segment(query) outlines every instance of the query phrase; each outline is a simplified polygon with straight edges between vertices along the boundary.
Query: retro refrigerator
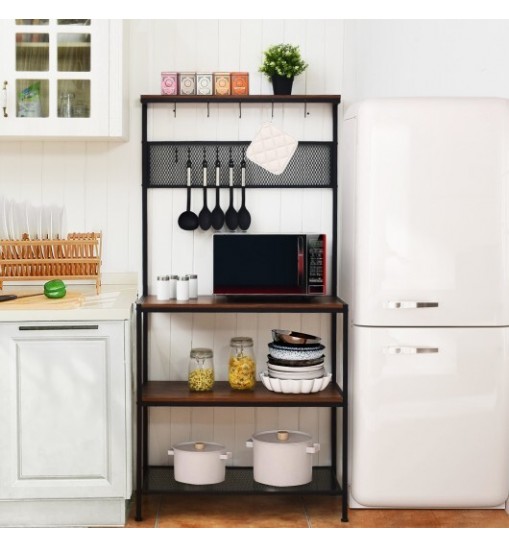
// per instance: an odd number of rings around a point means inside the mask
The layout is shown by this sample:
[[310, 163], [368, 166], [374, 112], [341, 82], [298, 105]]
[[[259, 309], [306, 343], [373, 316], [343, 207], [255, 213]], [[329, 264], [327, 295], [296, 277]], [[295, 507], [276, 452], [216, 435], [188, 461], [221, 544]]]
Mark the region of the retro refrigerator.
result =
[[350, 304], [351, 428], [351, 473], [350, 498], [351, 506], [409, 508], [482, 508], [503, 506], [509, 493], [509, 101], [493, 98], [405, 98], [365, 100], [346, 110], [343, 127], [340, 295]]

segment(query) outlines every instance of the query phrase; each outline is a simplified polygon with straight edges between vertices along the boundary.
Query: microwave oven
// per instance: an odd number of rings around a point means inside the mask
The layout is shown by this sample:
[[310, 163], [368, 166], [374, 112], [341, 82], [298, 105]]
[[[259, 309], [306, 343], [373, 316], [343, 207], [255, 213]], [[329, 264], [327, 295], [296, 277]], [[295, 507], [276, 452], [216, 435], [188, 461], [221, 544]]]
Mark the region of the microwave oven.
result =
[[213, 291], [215, 295], [238, 296], [260, 295], [289, 296], [295, 295], [310, 296], [324, 295], [326, 291], [326, 234], [260, 234], [216, 233], [213, 236]]

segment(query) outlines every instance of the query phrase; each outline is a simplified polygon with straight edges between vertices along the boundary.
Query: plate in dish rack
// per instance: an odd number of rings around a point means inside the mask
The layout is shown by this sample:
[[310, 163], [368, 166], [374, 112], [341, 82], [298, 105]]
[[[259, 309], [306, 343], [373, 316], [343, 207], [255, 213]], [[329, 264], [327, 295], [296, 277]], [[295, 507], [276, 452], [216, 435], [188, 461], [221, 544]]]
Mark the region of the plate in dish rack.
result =
[[315, 393], [325, 389], [330, 382], [332, 377], [330, 373], [327, 375], [317, 379], [297, 380], [283, 380], [269, 377], [267, 372], [265, 371], [260, 374], [260, 378], [263, 384], [268, 390], [276, 392], [295, 394]]

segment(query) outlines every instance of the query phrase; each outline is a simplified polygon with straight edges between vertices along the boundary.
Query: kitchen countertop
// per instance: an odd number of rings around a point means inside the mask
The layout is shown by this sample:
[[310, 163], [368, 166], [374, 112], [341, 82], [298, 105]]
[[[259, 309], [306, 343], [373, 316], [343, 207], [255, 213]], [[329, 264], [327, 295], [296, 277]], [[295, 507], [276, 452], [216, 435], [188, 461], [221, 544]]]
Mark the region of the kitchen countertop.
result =
[[[83, 301], [78, 307], [58, 309], [58, 305], [54, 300], [48, 299], [48, 309], [40, 308], [34, 309], [27, 305], [14, 308], [16, 301], [7, 301], [5, 309], [1, 308], [4, 303], [0, 303], [0, 322], [13, 321], [66, 321], [90, 320], [94, 321], [103, 320], [129, 320], [132, 312], [132, 306], [137, 296], [137, 284], [103, 284], [98, 295], [94, 285], [67, 285], [68, 292], [83, 294]], [[10, 285], [4, 284], [4, 288], [0, 291], [0, 295], [11, 294], [39, 293], [43, 291], [42, 285]]]

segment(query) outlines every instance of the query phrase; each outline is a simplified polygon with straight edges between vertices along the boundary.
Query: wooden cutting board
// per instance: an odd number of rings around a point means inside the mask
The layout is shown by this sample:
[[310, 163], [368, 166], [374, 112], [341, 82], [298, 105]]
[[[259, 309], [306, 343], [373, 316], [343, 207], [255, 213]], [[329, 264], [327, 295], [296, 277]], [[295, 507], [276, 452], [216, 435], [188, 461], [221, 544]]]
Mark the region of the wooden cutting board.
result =
[[[15, 300], [0, 302], [0, 310], [11, 309], [21, 309], [25, 310], [30, 309], [69, 309], [81, 307], [85, 299], [84, 295], [82, 293], [78, 292], [67, 291], [65, 297], [58, 299], [52, 299], [48, 298], [43, 295], [39, 295]], [[4, 294], [14, 294], [21, 296], [25, 294], [29, 294], [29, 292], [4, 292]]]

